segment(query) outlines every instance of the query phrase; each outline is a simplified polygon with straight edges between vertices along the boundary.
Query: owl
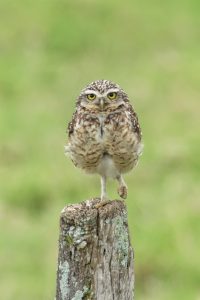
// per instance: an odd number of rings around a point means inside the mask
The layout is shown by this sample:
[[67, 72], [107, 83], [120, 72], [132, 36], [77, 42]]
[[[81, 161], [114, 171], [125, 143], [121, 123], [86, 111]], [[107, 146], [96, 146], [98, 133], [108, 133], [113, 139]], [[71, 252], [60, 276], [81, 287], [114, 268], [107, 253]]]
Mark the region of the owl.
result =
[[97, 80], [86, 86], [81, 92], [76, 102], [76, 109], [69, 124], [67, 129], [68, 137], [68, 143], [65, 147], [65, 151], [70, 157], [75, 166], [91, 174], [98, 173], [101, 177], [101, 201], [107, 201], [106, 182], [109, 177], [117, 180], [118, 184], [118, 193], [121, 198], [125, 199], [127, 196], [127, 186], [121, 174], [129, 172], [135, 167], [142, 152], [141, 131], [137, 115], [129, 101], [128, 95], [116, 84], [107, 80]]

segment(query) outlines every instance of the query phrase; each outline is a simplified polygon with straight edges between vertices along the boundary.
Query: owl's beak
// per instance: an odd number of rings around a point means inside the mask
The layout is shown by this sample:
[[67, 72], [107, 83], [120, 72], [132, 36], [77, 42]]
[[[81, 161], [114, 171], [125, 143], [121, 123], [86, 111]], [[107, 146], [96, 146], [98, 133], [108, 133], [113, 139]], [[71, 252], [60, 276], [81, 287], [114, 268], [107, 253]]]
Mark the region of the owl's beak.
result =
[[105, 105], [104, 99], [102, 97], [99, 101], [99, 103], [101, 110], [103, 110]]

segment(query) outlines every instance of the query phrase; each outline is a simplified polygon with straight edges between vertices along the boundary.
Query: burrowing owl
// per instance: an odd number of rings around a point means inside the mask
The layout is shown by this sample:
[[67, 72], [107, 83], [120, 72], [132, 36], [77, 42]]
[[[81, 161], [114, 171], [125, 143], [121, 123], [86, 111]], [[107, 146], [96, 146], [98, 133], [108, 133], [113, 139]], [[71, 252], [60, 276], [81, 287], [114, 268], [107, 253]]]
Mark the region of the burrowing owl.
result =
[[101, 201], [107, 201], [106, 188], [106, 179], [109, 177], [116, 179], [119, 184], [118, 193], [124, 200], [127, 196], [127, 187], [123, 178], [122, 174], [127, 172], [134, 168], [142, 151], [141, 132], [137, 116], [129, 101], [128, 96], [118, 85], [110, 81], [104, 80], [97, 80], [88, 85], [83, 89], [76, 102], [76, 109], [73, 115], [72, 120], [69, 124], [67, 129], [68, 133], [69, 142], [64, 151], [71, 156], [70, 157], [75, 166], [80, 168], [89, 173], [98, 173], [101, 177]]

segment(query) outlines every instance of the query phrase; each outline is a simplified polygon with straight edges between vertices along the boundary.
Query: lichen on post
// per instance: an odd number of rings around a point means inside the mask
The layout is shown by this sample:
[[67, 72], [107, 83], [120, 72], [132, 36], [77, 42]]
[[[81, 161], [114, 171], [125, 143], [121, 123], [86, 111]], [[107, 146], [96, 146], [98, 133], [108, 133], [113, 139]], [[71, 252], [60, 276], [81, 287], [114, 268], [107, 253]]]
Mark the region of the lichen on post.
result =
[[133, 270], [133, 251], [131, 247], [128, 229], [127, 212], [124, 201], [118, 200], [111, 201], [106, 205], [98, 207], [99, 199], [94, 199], [85, 201], [79, 204], [69, 205], [65, 207], [61, 213], [60, 222], [59, 252], [58, 257], [57, 282], [56, 300], [114, 300], [133, 300], [134, 277]]

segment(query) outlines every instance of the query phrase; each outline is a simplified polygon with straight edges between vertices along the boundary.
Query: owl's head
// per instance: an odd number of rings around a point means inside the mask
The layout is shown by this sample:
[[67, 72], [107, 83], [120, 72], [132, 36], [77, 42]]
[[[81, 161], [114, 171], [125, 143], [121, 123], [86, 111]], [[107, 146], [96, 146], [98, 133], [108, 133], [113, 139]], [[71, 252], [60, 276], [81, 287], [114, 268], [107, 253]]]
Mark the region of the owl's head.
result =
[[106, 80], [98, 80], [91, 83], [84, 88], [79, 96], [77, 100], [77, 105], [79, 105], [86, 108], [97, 111], [105, 111], [109, 109], [116, 109], [121, 105], [128, 101], [128, 97], [126, 93], [116, 84], [110, 81]]

